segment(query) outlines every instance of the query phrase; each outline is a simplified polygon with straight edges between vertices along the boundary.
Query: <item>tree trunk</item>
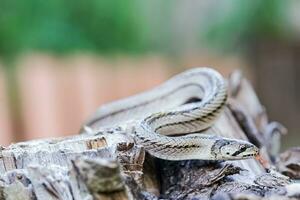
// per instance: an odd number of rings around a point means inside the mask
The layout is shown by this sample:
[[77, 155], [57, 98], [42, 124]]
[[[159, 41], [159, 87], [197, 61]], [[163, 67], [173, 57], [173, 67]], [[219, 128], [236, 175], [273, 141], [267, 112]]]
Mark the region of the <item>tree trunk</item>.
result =
[[136, 143], [123, 127], [114, 127], [110, 129], [104, 129], [96, 133], [74, 136], [65, 138], [45, 139], [18, 143], [1, 149], [0, 166], [1, 177], [0, 182], [1, 199], [59, 199], [63, 200], [72, 199], [78, 200], [85, 199], [99, 199], [103, 200], [110, 199], [118, 200], [131, 199], [275, 199], [285, 199], [300, 198], [300, 184], [290, 182], [300, 177], [300, 149], [293, 149], [279, 157], [278, 150], [281, 135], [286, 133], [285, 127], [276, 122], [269, 122], [264, 108], [259, 101], [249, 82], [236, 72], [229, 78], [230, 98], [226, 109], [213, 127], [208, 130], [209, 133], [239, 139], [248, 140], [260, 147], [264, 165], [254, 159], [236, 161], [212, 162], [195, 160], [181, 161], [168, 161], [155, 158], [146, 153], [142, 146]]

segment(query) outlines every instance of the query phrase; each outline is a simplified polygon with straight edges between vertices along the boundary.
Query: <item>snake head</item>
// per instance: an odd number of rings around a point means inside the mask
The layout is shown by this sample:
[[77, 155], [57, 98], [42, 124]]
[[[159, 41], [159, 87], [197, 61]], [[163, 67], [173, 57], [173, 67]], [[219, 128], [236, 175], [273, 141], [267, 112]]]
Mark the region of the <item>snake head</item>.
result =
[[212, 154], [214, 155], [217, 160], [239, 160], [243, 159], [252, 158], [258, 155], [259, 153], [259, 149], [254, 145], [246, 141], [233, 139], [221, 138], [215, 142], [211, 149]]

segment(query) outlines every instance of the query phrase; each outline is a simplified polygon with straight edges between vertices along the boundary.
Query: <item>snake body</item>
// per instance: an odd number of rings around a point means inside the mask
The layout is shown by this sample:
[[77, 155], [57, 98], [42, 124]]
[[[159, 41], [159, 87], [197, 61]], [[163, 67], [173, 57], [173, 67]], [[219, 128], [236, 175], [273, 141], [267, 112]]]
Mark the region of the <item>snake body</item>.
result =
[[142, 145], [152, 155], [161, 159], [174, 160], [200, 159], [205, 160], [229, 160], [244, 159], [256, 156], [259, 150], [252, 144], [246, 141], [239, 140], [210, 135], [200, 133], [211, 126], [220, 115], [226, 103], [227, 97], [227, 89], [226, 84], [222, 76], [217, 72], [210, 68], [196, 68], [186, 71], [172, 78], [156, 88], [134, 96], [116, 101], [102, 106], [96, 112], [87, 122], [84, 126], [94, 129], [105, 126], [113, 126], [126, 123], [130, 120], [134, 120], [134, 135], [136, 142]]

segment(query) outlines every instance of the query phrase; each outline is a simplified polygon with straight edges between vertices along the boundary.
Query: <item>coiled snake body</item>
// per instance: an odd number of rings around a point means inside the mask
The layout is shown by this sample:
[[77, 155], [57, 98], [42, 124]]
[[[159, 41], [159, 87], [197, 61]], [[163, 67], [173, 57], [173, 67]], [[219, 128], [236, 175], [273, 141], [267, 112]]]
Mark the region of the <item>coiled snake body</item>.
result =
[[225, 105], [227, 97], [227, 89], [226, 84], [222, 76], [214, 70], [209, 68], [194, 68], [178, 75], [172, 78], [161, 85], [149, 91], [102, 106], [96, 112], [87, 122], [84, 126], [94, 129], [104, 126], [113, 126], [119, 124], [125, 123], [130, 120], [135, 120], [134, 136], [137, 143], [141, 144], [152, 155], [159, 158], [170, 160], [184, 160], [191, 159], [214, 160], [231, 160], [244, 159], [256, 156], [259, 150], [252, 144], [246, 141], [239, 140], [210, 135], [201, 134], [202, 131], [209, 128], [215, 121], [222, 111]]

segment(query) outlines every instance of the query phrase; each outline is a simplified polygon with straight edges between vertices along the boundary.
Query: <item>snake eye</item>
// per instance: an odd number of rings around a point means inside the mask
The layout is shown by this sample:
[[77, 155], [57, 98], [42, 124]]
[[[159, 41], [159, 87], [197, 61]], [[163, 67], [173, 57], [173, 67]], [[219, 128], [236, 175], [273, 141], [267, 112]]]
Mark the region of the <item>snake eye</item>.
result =
[[227, 152], [225, 153], [228, 155], [231, 153]]

